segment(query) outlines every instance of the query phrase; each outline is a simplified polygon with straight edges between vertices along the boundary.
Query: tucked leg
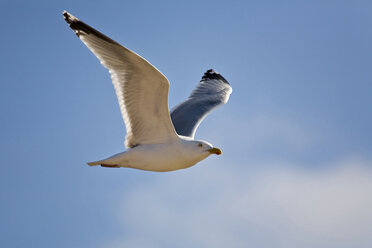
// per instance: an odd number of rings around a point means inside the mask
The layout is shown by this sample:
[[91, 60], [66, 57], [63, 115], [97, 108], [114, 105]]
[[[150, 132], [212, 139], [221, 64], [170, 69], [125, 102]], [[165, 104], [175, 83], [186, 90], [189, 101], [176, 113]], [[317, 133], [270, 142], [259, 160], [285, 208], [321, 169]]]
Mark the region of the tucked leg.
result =
[[102, 167], [113, 168], [119, 168], [119, 166], [117, 165], [111, 165], [105, 164], [101, 164]]

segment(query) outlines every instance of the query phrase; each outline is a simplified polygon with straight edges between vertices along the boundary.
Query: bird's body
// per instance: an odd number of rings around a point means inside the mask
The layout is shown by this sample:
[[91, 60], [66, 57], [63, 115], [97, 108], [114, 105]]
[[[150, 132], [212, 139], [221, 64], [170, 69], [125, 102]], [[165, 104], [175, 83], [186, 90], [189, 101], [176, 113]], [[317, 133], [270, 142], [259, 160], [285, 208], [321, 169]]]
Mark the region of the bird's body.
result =
[[[137, 146], [126, 151], [115, 155], [107, 159], [95, 162], [89, 163], [89, 165], [101, 165], [104, 167], [123, 167], [162, 172], [188, 168], [189, 167], [208, 157], [212, 153], [208, 150], [213, 149], [208, 143], [204, 142], [203, 147], [200, 147], [195, 144], [197, 142], [201, 144], [201, 141], [195, 141], [187, 139], [184, 137], [179, 137], [181, 138], [170, 143], [156, 144], [148, 144]], [[215, 153], [218, 153], [217, 149]]]
[[194, 135], [198, 126], [205, 116], [215, 108], [227, 102], [232, 90], [228, 82], [219, 74], [213, 70], [208, 70], [187, 100], [175, 107], [170, 114], [168, 108], [168, 95], [169, 83], [165, 76], [143, 58], [104, 35], [65, 11], [63, 14], [66, 21], [84, 43], [98, 58], [105, 67], [109, 69], [117, 96], [127, 132], [125, 143], [127, 151], [112, 156], [106, 159], [88, 163], [90, 166], [100, 165], [104, 167], [123, 167], [162, 172], [187, 168], [206, 158], [211, 154], [221, 154], [221, 150], [204, 141], [194, 140]]

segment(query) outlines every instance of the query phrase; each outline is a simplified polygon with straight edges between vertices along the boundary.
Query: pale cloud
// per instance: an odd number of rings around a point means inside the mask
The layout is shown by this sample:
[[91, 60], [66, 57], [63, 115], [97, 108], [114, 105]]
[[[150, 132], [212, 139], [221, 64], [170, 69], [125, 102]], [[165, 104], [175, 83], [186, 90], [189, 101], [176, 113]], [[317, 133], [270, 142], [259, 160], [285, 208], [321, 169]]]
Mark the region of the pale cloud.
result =
[[117, 216], [122, 225], [123, 231], [115, 240], [103, 246], [105, 248], [132, 247], [144, 248], [163, 247], [267, 247], [306, 248], [339, 247], [362, 248], [372, 247], [372, 161], [357, 159], [345, 159], [340, 161], [324, 165], [324, 169], [313, 171], [297, 165], [256, 165], [264, 169], [253, 172], [239, 165], [239, 170], [217, 165], [206, 165], [180, 172], [158, 175], [155, 180], [141, 186], [126, 190], [123, 194], [122, 204], [118, 208]]

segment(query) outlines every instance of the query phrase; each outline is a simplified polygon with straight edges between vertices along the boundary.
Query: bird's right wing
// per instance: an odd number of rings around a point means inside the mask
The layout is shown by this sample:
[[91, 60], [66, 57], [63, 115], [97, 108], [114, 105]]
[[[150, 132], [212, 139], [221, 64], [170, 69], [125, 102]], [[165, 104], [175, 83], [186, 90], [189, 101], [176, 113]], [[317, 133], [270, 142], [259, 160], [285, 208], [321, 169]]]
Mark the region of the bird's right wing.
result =
[[228, 100], [231, 93], [232, 89], [227, 80], [218, 73], [213, 70], [208, 70], [204, 75], [200, 82], [190, 95], [187, 100], [175, 107], [171, 112], [171, 118], [176, 131], [179, 135], [186, 136], [193, 138], [197, 128], [203, 119], [213, 110], [219, 106], [225, 104]]
[[171, 121], [168, 106], [168, 97], [169, 83], [165, 76], [143, 58], [104, 35], [78, 19], [67, 12], [62, 13], [66, 21], [75, 32], [80, 39], [98, 58], [103, 66], [109, 69], [119, 103], [121, 111], [126, 127], [127, 132], [125, 144], [128, 147], [133, 147], [137, 145], [144, 144], [165, 143], [178, 138]]

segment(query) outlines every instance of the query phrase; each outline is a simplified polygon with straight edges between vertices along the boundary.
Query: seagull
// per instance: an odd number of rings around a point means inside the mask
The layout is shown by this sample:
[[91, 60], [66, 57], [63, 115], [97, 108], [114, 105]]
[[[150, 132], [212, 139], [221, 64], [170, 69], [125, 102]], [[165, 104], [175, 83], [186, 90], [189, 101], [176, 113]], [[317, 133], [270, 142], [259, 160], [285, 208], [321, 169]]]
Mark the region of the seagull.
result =
[[222, 151], [218, 148], [214, 147], [208, 142], [194, 139], [196, 130], [201, 122], [211, 111], [227, 102], [232, 91], [231, 87], [227, 80], [218, 73], [212, 69], [206, 71], [199, 83], [186, 100], [178, 105], [169, 114], [168, 101], [169, 81], [160, 71], [143, 58], [75, 17], [64, 10], [63, 15], [65, 20], [78, 37], [100, 61], [103, 66], [108, 69], [113, 83], [126, 129], [125, 146], [127, 150], [102, 160], [87, 163], [91, 166], [101, 165], [102, 167], [117, 168], [122, 167], [159, 172], [173, 171], [190, 167], [203, 160], [212, 154], [221, 155]]

